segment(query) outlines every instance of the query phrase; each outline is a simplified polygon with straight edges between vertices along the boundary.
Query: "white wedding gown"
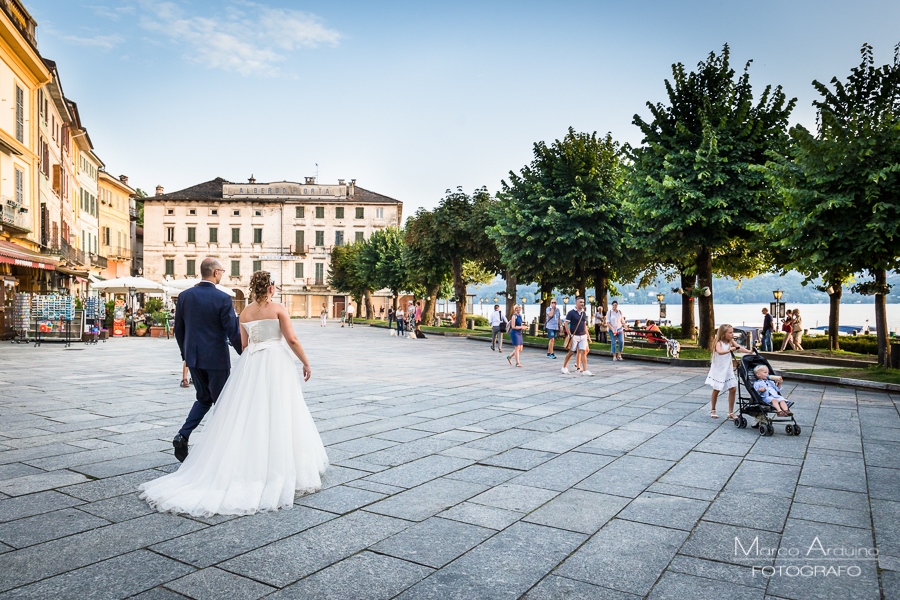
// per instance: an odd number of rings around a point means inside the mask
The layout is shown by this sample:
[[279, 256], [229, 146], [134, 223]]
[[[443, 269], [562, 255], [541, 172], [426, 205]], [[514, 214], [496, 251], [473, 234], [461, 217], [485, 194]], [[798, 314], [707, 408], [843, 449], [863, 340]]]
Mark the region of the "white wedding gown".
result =
[[278, 319], [265, 319], [240, 324], [247, 330], [249, 342], [214, 406], [208, 414], [205, 428], [192, 436], [195, 440], [188, 456], [177, 471], [141, 485], [141, 497], [157, 510], [206, 517], [214, 515], [242, 515], [275, 510], [292, 506], [296, 492], [309, 493], [321, 488], [321, 476], [329, 465], [326, 451], [302, 395], [301, 382], [292, 353], [284, 342]]

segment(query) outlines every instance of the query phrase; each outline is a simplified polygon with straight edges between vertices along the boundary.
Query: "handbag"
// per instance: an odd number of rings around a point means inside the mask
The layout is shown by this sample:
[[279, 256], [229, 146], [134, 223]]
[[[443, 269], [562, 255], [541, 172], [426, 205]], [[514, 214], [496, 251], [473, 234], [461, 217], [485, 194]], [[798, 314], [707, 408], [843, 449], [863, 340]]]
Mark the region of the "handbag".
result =
[[[567, 336], [566, 341], [564, 347], [568, 352], [571, 348], [573, 339], [575, 334], [574, 332]], [[575, 328], [576, 332], [580, 327], [584, 318], [585, 314], [583, 312], [581, 318]]]
[[783, 323], [782, 327], [782, 331], [785, 332], [791, 332], [792, 330], [791, 324], [791, 320], [787, 320]]

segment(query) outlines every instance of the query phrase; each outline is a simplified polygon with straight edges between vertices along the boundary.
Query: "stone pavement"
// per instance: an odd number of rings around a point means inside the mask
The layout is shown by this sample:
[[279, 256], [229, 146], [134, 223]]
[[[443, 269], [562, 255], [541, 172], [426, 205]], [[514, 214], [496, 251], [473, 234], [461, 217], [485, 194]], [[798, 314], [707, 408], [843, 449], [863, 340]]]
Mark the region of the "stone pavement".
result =
[[484, 344], [458, 339], [399, 340], [373, 328], [342, 329], [305, 321], [294, 324], [313, 364], [313, 378], [303, 389], [332, 461], [321, 492], [297, 499], [294, 509], [254, 516], [201, 519], [152, 512], [136, 495], [137, 485], [177, 468], [170, 442], [186, 415], [194, 390], [179, 389], [180, 361], [174, 340], [116, 339], [95, 347], [23, 346], [0, 342], [0, 598], [283, 599], [629, 599], [898, 598], [900, 589], [900, 396], [815, 385], [787, 385], [803, 434], [766, 437], [709, 418], [705, 370], [590, 360], [595, 377], [565, 376], [538, 350], [525, 350], [523, 370], [513, 368]]

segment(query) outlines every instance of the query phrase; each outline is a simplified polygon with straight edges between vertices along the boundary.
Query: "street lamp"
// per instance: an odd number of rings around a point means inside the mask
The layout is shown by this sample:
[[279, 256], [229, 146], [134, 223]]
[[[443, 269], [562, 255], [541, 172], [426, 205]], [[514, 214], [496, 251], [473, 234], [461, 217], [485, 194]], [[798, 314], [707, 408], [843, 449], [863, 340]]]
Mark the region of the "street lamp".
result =
[[527, 299], [524, 295], [521, 299], [523, 308], [524, 310], [524, 305], [526, 304], [527, 300]]
[[776, 331], [780, 330], [779, 329], [779, 320], [781, 316], [781, 305], [780, 301], [783, 295], [783, 290], [776, 290], [772, 292], [775, 299], [774, 305], [774, 309], [776, 321]]
[[564, 302], [564, 314], [567, 314], [567, 310], [568, 296], [567, 296], [563, 298]]
[[656, 295], [659, 305], [659, 325], [662, 325], [664, 319], [666, 315], [666, 307], [664, 303], [663, 303], [665, 296], [663, 293], [658, 293]]

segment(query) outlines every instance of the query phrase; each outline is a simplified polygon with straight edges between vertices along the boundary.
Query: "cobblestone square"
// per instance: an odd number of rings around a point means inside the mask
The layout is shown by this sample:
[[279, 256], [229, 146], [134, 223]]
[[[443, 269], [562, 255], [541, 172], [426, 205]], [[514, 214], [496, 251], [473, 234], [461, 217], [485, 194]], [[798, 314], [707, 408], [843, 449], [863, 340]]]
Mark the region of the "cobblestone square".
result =
[[193, 400], [193, 389], [180, 389], [181, 363], [175, 340], [118, 339], [92, 346], [0, 344], [0, 599], [177, 598], [491, 599], [782, 598], [900, 598], [900, 396], [818, 385], [785, 383], [803, 434], [765, 436], [710, 417], [706, 370], [589, 358], [594, 377], [559, 374], [560, 364], [537, 350], [523, 350], [523, 369], [510, 368], [503, 355], [463, 338], [396, 339], [382, 329], [294, 322], [314, 374], [303, 391], [331, 459], [323, 491], [296, 499], [294, 509], [252, 516], [197, 519], [154, 512], [137, 497], [137, 485], [178, 468], [170, 445]]

